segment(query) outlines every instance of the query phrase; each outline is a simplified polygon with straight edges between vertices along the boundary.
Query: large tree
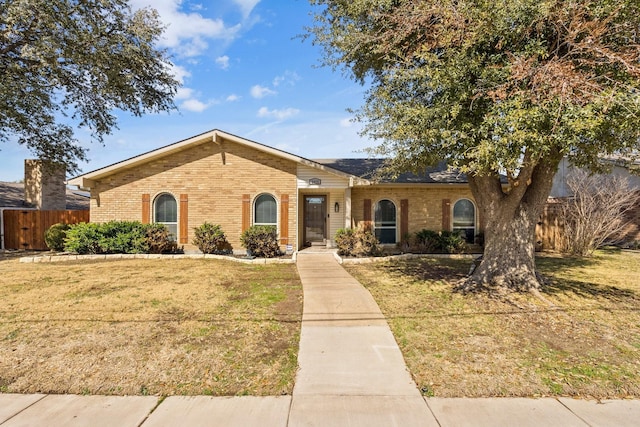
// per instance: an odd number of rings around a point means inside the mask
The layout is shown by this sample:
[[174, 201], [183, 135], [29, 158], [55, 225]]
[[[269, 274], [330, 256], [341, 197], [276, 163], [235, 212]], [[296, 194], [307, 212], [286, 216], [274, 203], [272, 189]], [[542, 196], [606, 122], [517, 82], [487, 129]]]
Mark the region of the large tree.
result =
[[86, 160], [86, 151], [74, 135], [75, 125], [90, 129], [91, 138], [100, 142], [117, 125], [115, 110], [123, 110], [139, 116], [147, 112], [167, 111], [174, 108], [173, 99], [178, 83], [171, 74], [169, 60], [165, 51], [157, 49], [155, 45], [163, 30], [156, 11], [145, 9], [132, 12], [127, 0], [0, 0], [0, 142], [15, 141], [26, 146], [39, 158], [65, 164], [70, 172], [76, 169], [78, 160]]
[[417, 171], [442, 159], [466, 173], [485, 228], [485, 259], [461, 288], [471, 290], [497, 286], [521, 290], [537, 289], [540, 283], [535, 273], [534, 229], [552, 185], [552, 179], [562, 156], [571, 155], [573, 164], [597, 168], [599, 155], [637, 153], [640, 124], [640, 2], [636, 0], [505, 0], [310, 0], [317, 8], [314, 26], [309, 29], [315, 43], [324, 47], [324, 64], [344, 69], [359, 82], [370, 85], [365, 103], [356, 116], [364, 123], [364, 133], [381, 142], [373, 152], [391, 157], [390, 172]]

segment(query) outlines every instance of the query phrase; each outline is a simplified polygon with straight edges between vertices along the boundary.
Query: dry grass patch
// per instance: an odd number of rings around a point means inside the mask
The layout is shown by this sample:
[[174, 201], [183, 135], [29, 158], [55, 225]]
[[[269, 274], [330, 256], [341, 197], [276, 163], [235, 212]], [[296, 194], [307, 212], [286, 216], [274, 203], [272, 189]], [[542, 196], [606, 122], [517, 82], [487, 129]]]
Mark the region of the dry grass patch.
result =
[[215, 260], [164, 260], [128, 260], [39, 264], [22, 264], [15, 260], [0, 261], [0, 392], [42, 393], [196, 395], [275, 395], [291, 393], [297, 364], [297, 355], [302, 307], [302, 288], [294, 265], [247, 265]]
[[426, 395], [447, 397], [464, 396], [551, 396], [555, 395], [612, 398], [640, 397], [640, 252], [598, 252], [594, 258], [578, 259], [543, 256], [538, 259], [539, 268], [552, 282], [542, 290], [542, 299], [530, 294], [515, 294], [498, 298], [481, 295], [462, 295], [452, 292], [453, 284], [468, 272], [471, 261], [426, 258], [392, 262], [378, 265], [348, 266], [349, 270], [370, 290], [388, 320], [416, 382]]

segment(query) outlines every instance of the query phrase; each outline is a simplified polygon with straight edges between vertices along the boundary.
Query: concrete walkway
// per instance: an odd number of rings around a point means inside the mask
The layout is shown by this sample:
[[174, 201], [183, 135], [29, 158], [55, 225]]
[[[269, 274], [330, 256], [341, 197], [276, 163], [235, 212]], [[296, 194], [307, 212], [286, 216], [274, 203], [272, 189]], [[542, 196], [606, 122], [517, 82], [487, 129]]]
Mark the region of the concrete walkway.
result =
[[112, 426], [116, 427], [203, 426], [449, 426], [638, 426], [640, 418], [640, 400], [622, 400], [599, 402], [560, 398], [532, 399], [467, 399], [423, 398], [413, 382], [387, 323], [369, 292], [338, 264], [332, 253], [315, 253], [301, 252], [297, 264], [304, 289], [304, 309], [300, 341], [299, 370], [292, 396], [244, 397], [173, 396], [162, 400], [154, 396], [121, 397], [117, 396], [33, 395], [0, 394], [0, 426]]

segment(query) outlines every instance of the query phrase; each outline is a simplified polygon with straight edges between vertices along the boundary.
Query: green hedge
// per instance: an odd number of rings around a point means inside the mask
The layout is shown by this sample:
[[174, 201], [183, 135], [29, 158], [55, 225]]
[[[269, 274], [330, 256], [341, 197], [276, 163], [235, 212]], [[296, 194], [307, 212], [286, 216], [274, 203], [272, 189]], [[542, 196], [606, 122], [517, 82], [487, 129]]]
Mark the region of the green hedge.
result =
[[64, 243], [64, 250], [70, 252], [81, 254], [100, 254], [123, 253], [127, 254], [146, 253], [165, 253], [178, 251], [176, 242], [171, 239], [165, 226], [161, 224], [143, 224], [137, 221], [112, 221], [104, 223], [82, 223], [71, 225], [67, 231]]

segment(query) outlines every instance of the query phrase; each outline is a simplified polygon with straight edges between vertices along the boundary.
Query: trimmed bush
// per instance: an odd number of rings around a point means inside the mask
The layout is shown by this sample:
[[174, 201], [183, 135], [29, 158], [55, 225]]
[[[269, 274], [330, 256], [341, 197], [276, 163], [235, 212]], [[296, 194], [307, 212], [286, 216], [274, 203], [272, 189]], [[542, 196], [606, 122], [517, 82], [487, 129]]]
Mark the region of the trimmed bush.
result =
[[149, 253], [149, 246], [147, 242], [146, 230], [146, 226], [137, 221], [111, 221], [101, 224], [99, 231], [100, 235], [99, 244], [101, 253], [109, 254], [116, 253], [134, 254], [139, 253]]
[[56, 251], [60, 251], [64, 250], [64, 246], [67, 230], [71, 227], [67, 224], [63, 223], [58, 223], [53, 225], [45, 232], [44, 239], [46, 244], [51, 250]]
[[177, 253], [182, 251], [178, 247], [177, 243], [171, 236], [167, 227], [164, 224], [156, 223], [145, 225], [146, 240], [148, 247], [148, 252], [153, 254], [172, 253]]
[[275, 226], [253, 226], [243, 232], [240, 238], [243, 247], [245, 247], [251, 256], [269, 258], [276, 257], [282, 255], [278, 242], [277, 230]]
[[228, 241], [220, 225], [219, 225], [206, 222], [198, 227], [194, 228], [194, 232], [195, 236], [192, 243], [200, 249], [204, 254], [227, 254], [232, 252], [232, 248]]
[[355, 230], [350, 228], [343, 228], [336, 231], [335, 239], [338, 250], [338, 254], [345, 256], [365, 257], [370, 256], [377, 256], [381, 254], [381, 252], [378, 239], [375, 236], [369, 229], [359, 228]]
[[439, 232], [427, 229], [423, 229], [415, 233], [409, 241], [409, 247], [408, 251], [414, 253], [448, 253], [452, 254], [465, 252], [467, 245], [464, 237], [458, 232], [448, 231], [443, 231]]
[[72, 225], [68, 230], [67, 229], [64, 247], [65, 251], [81, 254], [96, 254], [103, 253], [100, 248], [99, 241], [101, 236], [100, 229], [101, 224], [93, 223], [80, 223]]
[[344, 256], [349, 256], [353, 253], [354, 245], [355, 245], [354, 230], [350, 228], [342, 228], [337, 230], [334, 239], [338, 250], [338, 254]]
[[146, 253], [163, 253], [179, 251], [176, 242], [172, 240], [166, 227], [162, 224], [143, 224], [137, 221], [111, 221], [106, 223], [82, 223], [73, 225], [67, 230], [64, 247], [65, 251], [81, 254], [102, 254], [123, 253], [127, 254]]
[[467, 246], [466, 240], [459, 232], [453, 231], [442, 231], [441, 234], [442, 244], [442, 248], [445, 253], [453, 254], [457, 254], [462, 253], [466, 250]]

